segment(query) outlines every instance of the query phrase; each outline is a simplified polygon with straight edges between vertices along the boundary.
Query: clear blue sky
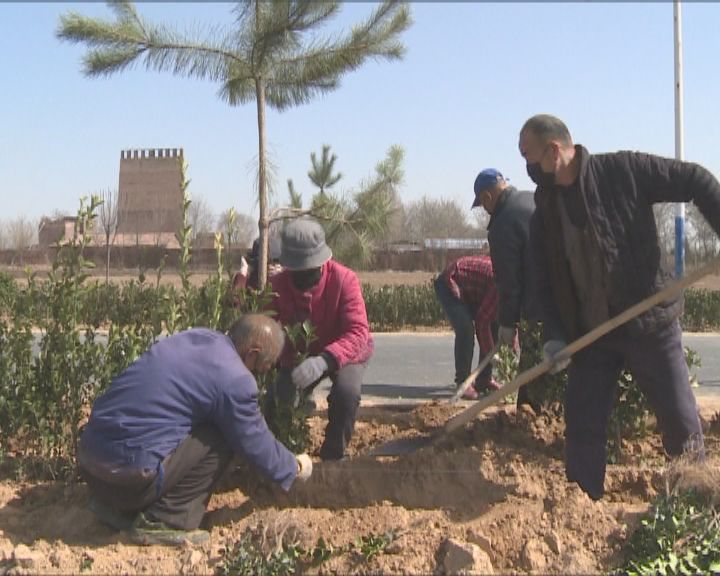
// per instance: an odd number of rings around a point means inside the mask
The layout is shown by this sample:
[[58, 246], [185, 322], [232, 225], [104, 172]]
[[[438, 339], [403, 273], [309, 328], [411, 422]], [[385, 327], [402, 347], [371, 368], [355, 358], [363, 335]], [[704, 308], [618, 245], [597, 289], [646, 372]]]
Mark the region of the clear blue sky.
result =
[[[406, 181], [401, 193], [405, 202], [427, 196], [456, 198], [470, 207], [474, 177], [482, 167], [496, 166], [520, 188], [530, 186], [517, 146], [517, 133], [526, 117], [544, 111], [565, 119], [576, 141], [596, 152], [632, 149], [674, 156], [673, 43], [673, 3], [619, 3], [585, 3], [412, 3], [414, 25], [403, 37], [408, 50], [404, 61], [371, 63], [344, 78], [338, 90], [285, 113], [268, 112], [268, 136], [276, 173], [277, 199], [286, 199], [286, 180], [291, 177], [307, 202], [313, 189], [306, 177], [310, 153], [330, 143], [345, 176], [339, 188], [350, 191], [370, 173], [392, 143], [406, 148]], [[238, 211], [256, 215], [253, 163], [257, 153], [256, 111], [254, 104], [232, 108], [216, 97], [217, 85], [137, 69], [105, 79], [87, 79], [81, 74], [82, 47], [59, 42], [54, 35], [60, 13], [73, 9], [87, 15], [111, 17], [105, 4], [0, 3], [0, 184], [3, 201], [2, 220], [22, 215], [35, 219], [56, 209], [74, 214], [80, 196], [117, 185], [120, 151], [127, 148], [184, 147], [193, 194], [203, 196], [216, 213], [235, 205]], [[685, 155], [720, 175], [720, 72], [720, 3], [684, 3], [683, 12], [685, 110]], [[232, 15], [228, 4], [140, 4], [139, 11], [154, 21], [167, 20], [183, 27], [203, 23], [231, 23]], [[370, 13], [373, 4], [349, 3], [332, 25], [342, 28]]]

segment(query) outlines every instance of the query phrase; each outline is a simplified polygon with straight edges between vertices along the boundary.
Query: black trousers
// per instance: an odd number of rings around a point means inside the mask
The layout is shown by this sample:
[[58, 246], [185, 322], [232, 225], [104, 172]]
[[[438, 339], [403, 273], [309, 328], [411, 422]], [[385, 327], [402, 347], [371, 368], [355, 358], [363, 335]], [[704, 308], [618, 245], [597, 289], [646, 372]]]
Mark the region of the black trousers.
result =
[[[353, 434], [357, 413], [361, 398], [362, 379], [366, 368], [366, 364], [347, 364], [335, 373], [329, 376], [332, 384], [328, 398], [328, 423], [326, 427], [324, 440], [320, 450], [320, 457], [324, 460], [335, 460], [342, 459]], [[292, 403], [296, 395], [296, 389], [291, 380], [291, 371], [287, 369], [281, 369], [275, 382], [275, 391], [279, 402]]]
[[100, 501], [120, 512], [134, 514], [141, 511], [171, 527], [187, 530], [195, 529], [200, 525], [215, 485], [231, 460], [232, 454], [219, 430], [212, 425], [204, 425], [193, 429], [188, 437], [162, 462], [163, 476], [159, 483], [156, 472], [149, 474], [131, 470], [117, 474], [109, 474], [90, 460], [80, 455], [80, 468], [92, 495]]
[[623, 327], [616, 329], [574, 356], [569, 367], [565, 412], [566, 430], [566, 473], [568, 480], [576, 482], [590, 497], [597, 499], [603, 496], [606, 465], [607, 421], [614, 404], [618, 378], [624, 367], [631, 372], [656, 415], [666, 452], [674, 456], [689, 452], [700, 458], [704, 457], [703, 437], [695, 397], [689, 383], [689, 375], [683, 352], [681, 339], [682, 335], [678, 320], [650, 334], [631, 337]]

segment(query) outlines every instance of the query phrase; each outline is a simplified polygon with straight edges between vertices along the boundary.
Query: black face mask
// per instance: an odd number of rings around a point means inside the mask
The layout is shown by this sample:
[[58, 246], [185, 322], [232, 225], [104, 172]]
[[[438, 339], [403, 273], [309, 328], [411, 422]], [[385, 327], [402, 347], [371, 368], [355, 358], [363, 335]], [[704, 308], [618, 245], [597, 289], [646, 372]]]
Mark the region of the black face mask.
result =
[[548, 173], [543, 171], [540, 162], [526, 164], [527, 174], [535, 184], [544, 188], [549, 188], [555, 185], [555, 173]]
[[322, 267], [307, 270], [295, 271], [291, 271], [291, 281], [296, 289], [302, 291], [306, 291], [317, 285], [321, 278], [322, 272]]

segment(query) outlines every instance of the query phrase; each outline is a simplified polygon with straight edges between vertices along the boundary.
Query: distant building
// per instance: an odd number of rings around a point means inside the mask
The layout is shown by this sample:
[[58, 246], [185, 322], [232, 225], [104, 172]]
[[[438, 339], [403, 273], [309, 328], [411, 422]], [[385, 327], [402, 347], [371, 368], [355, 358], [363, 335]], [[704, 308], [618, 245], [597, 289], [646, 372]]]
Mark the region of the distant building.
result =
[[118, 231], [115, 245], [153, 245], [171, 247], [178, 247], [177, 235], [182, 225], [183, 190], [182, 186], [183, 149], [173, 148], [169, 149], [155, 149], [125, 150], [121, 151], [118, 200]]
[[215, 233], [209, 232], [207, 233], [198, 233], [195, 237], [192, 243], [192, 247], [195, 249], [213, 249], [215, 245]]
[[479, 251], [483, 251], [489, 249], [488, 240], [481, 238], [457, 239], [448, 238], [446, 239], [434, 239], [430, 238], [424, 240], [424, 247], [427, 249], [440, 249], [471, 250], [475, 249]]
[[[65, 243], [73, 238], [77, 222], [77, 217], [71, 217], [67, 216], [54, 219], [43, 217], [38, 226], [38, 245], [43, 248]], [[78, 233], [82, 234], [84, 230], [79, 230]]]

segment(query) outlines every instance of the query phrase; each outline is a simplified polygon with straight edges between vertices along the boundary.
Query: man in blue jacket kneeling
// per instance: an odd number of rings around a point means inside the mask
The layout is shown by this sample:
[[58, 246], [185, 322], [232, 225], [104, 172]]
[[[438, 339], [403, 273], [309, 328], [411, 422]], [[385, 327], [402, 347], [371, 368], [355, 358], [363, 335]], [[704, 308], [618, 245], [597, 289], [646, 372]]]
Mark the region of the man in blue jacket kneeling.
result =
[[266, 315], [250, 314], [242, 317], [232, 326], [228, 334], [201, 328], [184, 331], [157, 343], [112, 381], [108, 390], [96, 400], [88, 423], [82, 435], [78, 455], [80, 470], [90, 489], [92, 506], [102, 521], [118, 529], [129, 529], [132, 541], [141, 544], [170, 544], [199, 543], [208, 539], [210, 533], [198, 529], [215, 486], [235, 452], [287, 491], [296, 479], [307, 480], [312, 473], [312, 462], [306, 454], [296, 456], [275, 439], [269, 430], [258, 405], [258, 388], [252, 372], [263, 373], [274, 365], [284, 345], [284, 334], [280, 326]]

